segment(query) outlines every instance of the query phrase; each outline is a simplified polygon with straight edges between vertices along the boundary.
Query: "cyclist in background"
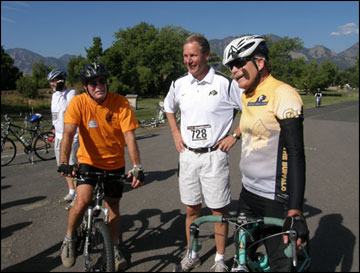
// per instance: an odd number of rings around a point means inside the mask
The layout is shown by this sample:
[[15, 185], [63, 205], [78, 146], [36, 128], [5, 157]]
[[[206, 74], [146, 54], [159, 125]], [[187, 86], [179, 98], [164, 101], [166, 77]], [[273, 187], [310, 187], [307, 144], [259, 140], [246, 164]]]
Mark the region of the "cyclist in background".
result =
[[[49, 82], [50, 86], [54, 93], [52, 94], [51, 109], [52, 118], [53, 132], [55, 136], [55, 141], [54, 146], [57, 164], [59, 167], [60, 148], [60, 144], [64, 128], [64, 118], [65, 112], [72, 98], [76, 95], [76, 90], [69, 88], [67, 88], [65, 84], [66, 80], [66, 73], [62, 68], [57, 68], [48, 73], [47, 79]], [[71, 177], [65, 177], [68, 186], [69, 192], [60, 202], [66, 202], [71, 203], [65, 209], [70, 209], [73, 205], [75, 201], [75, 180]], [[76, 155], [78, 148], [79, 144], [78, 139], [78, 133], [76, 133], [72, 144], [71, 153], [69, 159], [69, 164], [77, 167], [77, 160]]]
[[316, 97], [316, 107], [320, 107], [321, 103], [322, 95], [320, 88], [318, 88], [317, 91], [314, 96]]
[[[240, 123], [240, 128], [242, 135], [242, 148], [240, 166], [242, 174], [242, 189], [239, 199], [239, 212], [243, 212], [249, 215], [281, 218], [286, 219], [282, 230], [294, 229], [298, 232], [297, 246], [299, 247], [308, 238], [308, 228], [302, 213], [305, 187], [305, 159], [303, 133], [303, 102], [296, 90], [287, 84], [276, 79], [270, 74], [271, 70], [268, 47], [262, 36], [245, 36], [232, 41], [224, 50], [223, 64], [229, 68], [232, 73], [232, 77], [238, 82], [239, 87], [245, 89], [242, 95], [242, 113]], [[289, 240], [288, 236], [277, 237], [265, 241], [271, 271], [291, 271], [291, 258], [287, 258], [283, 253]], [[264, 236], [282, 231], [273, 228], [270, 230], [265, 227]]]
[[[200, 214], [202, 206], [202, 193], [206, 204], [212, 211], [212, 215], [225, 215], [229, 213], [227, 207], [231, 201], [229, 166], [229, 150], [236, 144], [239, 134], [239, 128], [229, 134], [234, 118], [234, 111], [241, 108], [240, 91], [235, 81], [217, 71], [208, 64], [210, 53], [210, 45], [203, 36], [193, 35], [186, 39], [183, 46], [183, 59], [188, 72], [173, 82], [164, 102], [164, 106], [174, 140], [175, 147], [179, 153], [179, 185], [181, 200], [186, 208], [186, 228], [187, 246], [189, 250], [189, 226]], [[227, 223], [215, 223], [215, 242], [217, 251], [213, 268], [217, 272], [224, 272], [228, 269], [224, 261], [225, 249], [228, 227]], [[189, 259], [187, 253], [175, 270], [185, 272], [189, 271], [200, 265], [200, 259], [194, 250]], [[175, 114], [180, 107], [181, 113], [181, 130], [177, 125]]]
[[[127, 99], [120, 95], [108, 92], [107, 79], [109, 75], [107, 68], [101, 64], [94, 63], [84, 66], [80, 72], [80, 78], [86, 92], [77, 96], [70, 102], [64, 118], [64, 131], [61, 146], [60, 160], [61, 164], [58, 170], [62, 175], [74, 177], [75, 173], [69, 162], [69, 157], [71, 150], [71, 144], [78, 127], [80, 144], [78, 152], [79, 172], [93, 172], [108, 170], [114, 173], [125, 174], [125, 144], [134, 168], [128, 173], [138, 173], [137, 177], [133, 176], [132, 187], [136, 188], [142, 185], [144, 181], [144, 176], [141, 164], [139, 151], [135, 136], [134, 130], [139, 127], [138, 123]], [[64, 267], [73, 267], [76, 259], [74, 234], [81, 221], [85, 211], [91, 200], [91, 196], [97, 180], [88, 180], [77, 184], [77, 197], [74, 205], [69, 212], [67, 234], [61, 248], [61, 257]], [[105, 205], [109, 210], [109, 225], [112, 235], [115, 248], [115, 270], [124, 270], [127, 266], [127, 262], [120, 250], [119, 240], [120, 228], [120, 219], [119, 204], [123, 189], [123, 185], [119, 183], [105, 183], [104, 187], [105, 199]]]

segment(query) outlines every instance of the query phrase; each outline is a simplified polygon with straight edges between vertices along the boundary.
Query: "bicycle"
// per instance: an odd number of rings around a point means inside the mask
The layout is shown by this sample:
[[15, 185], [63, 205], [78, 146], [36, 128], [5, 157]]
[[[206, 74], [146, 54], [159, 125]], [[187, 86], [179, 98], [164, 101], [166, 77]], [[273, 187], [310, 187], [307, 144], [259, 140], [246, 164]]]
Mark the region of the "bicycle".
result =
[[[19, 126], [12, 123], [10, 118], [6, 114], [4, 118], [6, 122], [6, 126], [2, 124], [1, 143], [1, 166], [5, 166], [9, 164], [13, 161], [15, 157], [17, 152], [17, 148], [14, 141], [10, 138], [9, 139], [9, 134], [13, 135], [24, 147], [24, 152], [29, 155], [29, 161], [34, 165], [34, 160], [33, 156], [34, 152], [36, 156], [42, 160], [50, 160], [55, 159], [54, 143], [55, 135], [51, 132], [43, 132], [39, 133], [40, 123], [42, 119], [42, 114], [35, 114], [28, 120], [33, 124], [33, 128], [27, 128], [27, 115], [24, 119], [24, 127]], [[24, 136], [26, 131], [30, 133], [30, 136], [27, 140]], [[17, 132], [17, 129], [20, 129], [20, 133]]]
[[77, 257], [83, 252], [84, 260], [84, 268], [85, 272], [99, 272], [97, 271], [111, 272], [115, 270], [114, 245], [108, 224], [109, 220], [109, 210], [103, 206], [104, 194], [104, 183], [105, 179], [112, 182], [125, 183], [129, 181], [126, 174], [121, 174], [111, 173], [107, 171], [103, 171], [101, 172], [83, 172], [77, 174], [77, 179], [97, 179], [97, 183], [94, 189], [91, 203], [85, 213], [81, 224], [76, 231], [76, 244], [75, 242]]
[[[270, 268], [267, 255], [261, 252], [255, 252], [253, 255], [249, 254], [249, 250], [255, 247], [255, 251], [258, 251], [260, 246], [266, 240], [275, 236], [281, 236], [284, 234], [288, 234], [290, 239], [290, 243], [284, 252], [287, 257], [292, 258], [292, 263], [299, 273], [308, 270], [310, 263], [310, 258], [308, 254], [308, 244], [302, 247], [299, 253], [296, 254], [296, 231], [292, 230], [275, 234], [255, 241], [253, 237], [255, 230], [259, 227], [260, 223], [282, 227], [284, 220], [282, 219], [267, 217], [249, 217], [242, 213], [235, 217], [236, 213], [232, 212], [229, 216], [213, 216], [215, 215], [202, 216], [194, 220], [189, 229], [190, 231], [190, 239], [189, 256], [193, 251], [197, 252], [202, 248], [197, 239], [200, 230], [199, 226], [205, 223], [226, 222], [230, 224], [234, 224], [236, 227], [234, 235], [235, 254], [233, 260], [233, 265], [230, 272], [270, 272]], [[251, 243], [248, 247], [247, 243], [250, 241]], [[300, 260], [303, 264], [298, 264]]]

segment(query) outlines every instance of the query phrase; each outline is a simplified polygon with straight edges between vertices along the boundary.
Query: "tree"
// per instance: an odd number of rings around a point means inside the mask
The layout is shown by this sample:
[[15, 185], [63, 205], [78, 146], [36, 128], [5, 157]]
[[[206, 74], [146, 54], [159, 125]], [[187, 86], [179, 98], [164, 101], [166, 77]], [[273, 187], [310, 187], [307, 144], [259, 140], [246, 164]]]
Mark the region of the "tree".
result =
[[[185, 72], [185, 68], [182, 64], [182, 49], [183, 43], [189, 32], [179, 27], [169, 26], [165, 26], [160, 30], [149, 24], [142, 22], [134, 27], [124, 30], [120, 30], [114, 35], [116, 39], [112, 46], [105, 51], [103, 56], [99, 58], [109, 69], [113, 81], [110, 85], [111, 92], [126, 93], [134, 93], [145, 96], [152, 96], [166, 93], [170, 85], [171, 81], [175, 79]], [[117, 87], [122, 89], [116, 91]]]
[[23, 77], [22, 77], [16, 81], [16, 87], [19, 93], [23, 96], [27, 98], [33, 99], [37, 97], [38, 97], [38, 92], [37, 87], [31, 76], [27, 75]]
[[71, 86], [74, 86], [75, 84], [80, 82], [79, 73], [82, 67], [86, 65], [87, 64], [87, 60], [83, 57], [80, 54], [79, 56], [71, 58], [68, 64], [67, 69], [67, 80]]
[[14, 60], [6, 53], [2, 45], [1, 48], [1, 90], [11, 90], [16, 89], [16, 81], [22, 76], [22, 72], [20, 72], [18, 68], [13, 65], [14, 64]]
[[38, 63], [34, 63], [32, 67], [32, 74], [33, 80], [37, 88], [49, 88], [49, 84], [47, 80], [47, 76], [51, 69], [49, 68], [41, 62], [36, 62]]
[[[295, 38], [290, 38], [286, 36], [285, 37], [276, 42], [272, 42], [268, 39], [266, 39], [269, 49], [270, 53], [269, 54], [271, 65], [271, 74], [278, 79], [287, 83], [292, 84], [294, 83], [294, 69], [296, 66], [290, 64], [294, 61], [292, 58], [290, 53], [293, 51], [300, 51], [303, 47], [303, 43], [301, 39], [297, 37]], [[301, 71], [296, 71], [297, 74], [301, 73]], [[294, 62], [299, 63], [299, 60]]]
[[88, 49], [85, 48], [85, 50], [87, 54], [87, 60], [92, 63], [92, 62], [96, 62], [100, 56], [103, 56], [103, 51], [101, 38], [99, 37], [94, 37], [93, 40], [93, 46]]

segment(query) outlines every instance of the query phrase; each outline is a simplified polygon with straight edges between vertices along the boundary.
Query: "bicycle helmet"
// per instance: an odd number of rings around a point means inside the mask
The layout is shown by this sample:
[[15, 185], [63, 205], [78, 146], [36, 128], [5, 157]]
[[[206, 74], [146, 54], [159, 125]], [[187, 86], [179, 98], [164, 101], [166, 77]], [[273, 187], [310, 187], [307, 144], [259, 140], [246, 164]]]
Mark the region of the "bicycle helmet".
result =
[[102, 76], [108, 78], [109, 74], [108, 70], [103, 64], [94, 62], [95, 63], [88, 64], [83, 67], [80, 71], [79, 75], [80, 79], [83, 83], [88, 81], [93, 78], [96, 78]]
[[42, 115], [39, 113], [37, 113], [33, 115], [29, 120], [32, 124], [33, 123], [37, 121], [40, 121], [42, 119]]
[[59, 68], [57, 68], [53, 70], [48, 74], [47, 79], [48, 81], [52, 81], [56, 79], [65, 79], [67, 74], [66, 73], [63, 69]]
[[269, 51], [266, 44], [265, 40], [262, 36], [256, 35], [246, 36], [238, 38], [234, 40], [229, 44], [227, 46], [224, 51], [223, 59], [222, 63], [226, 66], [232, 61], [239, 58], [250, 58], [256, 55], [256, 54], [260, 54], [267, 58]]

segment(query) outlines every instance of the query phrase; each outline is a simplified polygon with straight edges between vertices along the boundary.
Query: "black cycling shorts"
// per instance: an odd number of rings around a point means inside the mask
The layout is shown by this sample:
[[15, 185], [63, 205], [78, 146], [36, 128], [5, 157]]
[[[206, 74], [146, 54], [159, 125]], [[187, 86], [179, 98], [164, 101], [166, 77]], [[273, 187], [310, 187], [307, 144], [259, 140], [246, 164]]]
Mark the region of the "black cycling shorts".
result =
[[[104, 193], [105, 197], [116, 198], [121, 198], [122, 196], [124, 184], [122, 183], [108, 181], [105, 181], [104, 184]], [[87, 164], [81, 164], [80, 163], [78, 172], [80, 173], [85, 172], [98, 172], [105, 171]], [[96, 179], [86, 179], [85, 181], [81, 180], [77, 180], [77, 186], [85, 184], [91, 185], [91, 186], [95, 187], [97, 182]], [[106, 170], [111, 173], [121, 174], [125, 174], [125, 167], [122, 168], [113, 170]]]

